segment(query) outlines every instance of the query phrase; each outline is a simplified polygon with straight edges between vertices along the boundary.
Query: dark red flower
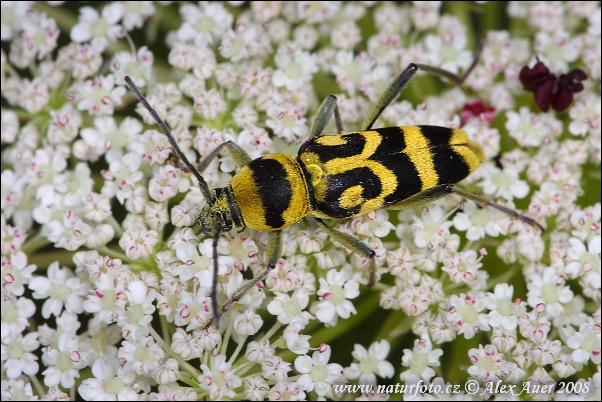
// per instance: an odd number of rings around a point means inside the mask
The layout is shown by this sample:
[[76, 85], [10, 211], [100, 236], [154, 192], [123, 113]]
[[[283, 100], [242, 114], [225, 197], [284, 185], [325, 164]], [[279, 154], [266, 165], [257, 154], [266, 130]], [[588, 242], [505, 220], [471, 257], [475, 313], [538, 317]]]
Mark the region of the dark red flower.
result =
[[557, 88], [552, 105], [555, 110], [560, 112], [565, 110], [569, 106], [573, 99], [573, 93], [577, 93], [583, 90], [585, 86], [580, 82], [587, 79], [587, 74], [582, 70], [578, 68], [571, 70], [568, 74], [564, 74], [559, 77], [557, 84]]
[[548, 69], [544, 63], [538, 60], [533, 69], [526, 66], [521, 69], [519, 76], [519, 80], [523, 85], [525, 90], [533, 92], [536, 104], [542, 111], [547, 112], [551, 105], [555, 111], [563, 112], [569, 106], [573, 99], [573, 94], [582, 91], [584, 86], [580, 83], [588, 77], [585, 72], [578, 68], [572, 70], [567, 74], [563, 74], [558, 77]]
[[479, 118], [490, 124], [495, 116], [495, 108], [487, 106], [478, 99], [473, 99], [466, 103], [463, 107], [460, 113], [460, 116], [463, 124], [465, 124], [470, 120], [474, 118]]

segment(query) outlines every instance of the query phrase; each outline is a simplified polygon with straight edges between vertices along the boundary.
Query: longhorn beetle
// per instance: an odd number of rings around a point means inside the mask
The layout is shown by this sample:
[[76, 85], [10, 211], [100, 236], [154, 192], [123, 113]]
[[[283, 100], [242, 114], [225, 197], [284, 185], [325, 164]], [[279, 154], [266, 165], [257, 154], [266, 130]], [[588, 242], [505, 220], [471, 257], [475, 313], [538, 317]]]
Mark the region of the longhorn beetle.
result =
[[[163, 131], [180, 162], [194, 175], [207, 202], [198, 219], [202, 232], [213, 237], [213, 285], [211, 294], [214, 325], [218, 326], [220, 317], [250, 289], [262, 280], [276, 265], [281, 256], [282, 243], [281, 230], [294, 224], [306, 217], [314, 218], [330, 237], [354, 252], [370, 260], [369, 271], [369, 285], [374, 284], [376, 275], [375, 252], [357, 237], [328, 226], [322, 219], [340, 219], [353, 217], [381, 208], [400, 210], [434, 201], [449, 194], [456, 194], [480, 205], [492, 207], [543, 231], [543, 227], [534, 220], [488, 199], [459, 189], [453, 185], [471, 174], [484, 159], [482, 147], [469, 140], [465, 131], [435, 126], [409, 126], [372, 129], [373, 125], [382, 112], [399, 94], [419, 69], [447, 77], [461, 84], [476, 63], [477, 59], [461, 78], [446, 71], [430, 66], [411, 64], [395, 78], [374, 106], [364, 126], [364, 131], [322, 136], [323, 130], [333, 114], [338, 132], [343, 132], [336, 97], [329, 95], [321, 105], [309, 130], [309, 139], [301, 145], [297, 157], [279, 153], [266, 155], [253, 160], [240, 146], [231, 141], [222, 143], [195, 168], [182, 152], [165, 123], [147, 101], [129, 77], [124, 78], [137, 98], [148, 111]], [[269, 232], [267, 267], [257, 276], [238, 289], [220, 310], [216, 298], [218, 263], [217, 243], [220, 233], [245, 228]], [[201, 173], [222, 150], [226, 151], [240, 168], [227, 187], [210, 190]]]

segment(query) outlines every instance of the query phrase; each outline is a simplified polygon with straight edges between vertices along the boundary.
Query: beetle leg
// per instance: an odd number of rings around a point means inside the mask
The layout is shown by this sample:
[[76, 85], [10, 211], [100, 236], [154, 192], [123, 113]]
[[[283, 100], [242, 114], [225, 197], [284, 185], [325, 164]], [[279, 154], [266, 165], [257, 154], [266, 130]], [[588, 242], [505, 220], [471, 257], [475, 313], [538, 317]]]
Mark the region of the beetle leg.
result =
[[533, 219], [521, 214], [514, 210], [494, 202], [486, 198], [463, 190], [456, 187], [452, 184], [443, 184], [425, 190], [411, 196], [395, 204], [387, 206], [386, 209], [395, 210], [401, 210], [416, 206], [423, 205], [436, 200], [453, 193], [470, 200], [482, 207], [492, 207], [533, 227], [537, 228], [543, 232], [544, 228]]
[[502, 212], [508, 215], [520, 220], [525, 223], [531, 226], [539, 229], [542, 233], [545, 231], [544, 227], [537, 222], [533, 219], [521, 214], [514, 210], [506, 207], [502, 205], [496, 203], [484, 197], [464, 191], [454, 186], [451, 186], [450, 192], [458, 195], [467, 199], [471, 200], [476, 203], [482, 207], [488, 206], [497, 209]]
[[380, 116], [385, 108], [394, 100], [413, 77], [419, 68], [416, 64], [412, 63], [399, 74], [391, 83], [380, 97], [371, 110], [370, 114], [364, 125], [364, 130], [369, 130]]
[[236, 143], [232, 141], [226, 141], [217, 147], [199, 163], [197, 167], [198, 171], [202, 173], [218, 154], [224, 149], [234, 161], [236, 165], [241, 168], [245, 166], [252, 160], [249, 154], [242, 148]]
[[450, 187], [454, 188], [453, 185], [447, 184], [443, 184], [422, 191], [409, 197], [402, 200], [395, 204], [392, 204], [385, 207], [386, 209], [395, 210], [402, 210], [417, 206], [423, 205], [437, 200], [453, 192]]
[[368, 286], [370, 287], [374, 285], [376, 281], [376, 274], [375, 251], [354, 235], [342, 232], [329, 226], [319, 218], [315, 218], [328, 234], [333, 239], [342, 245], [355, 253], [364, 257], [370, 259], [369, 272], [369, 281]]
[[[218, 317], [220, 317], [232, 308], [232, 306], [236, 303], [252, 288], [265, 278], [276, 266], [282, 254], [282, 238], [281, 231], [273, 231], [269, 233], [269, 238], [267, 250], [268, 259], [267, 266], [262, 272], [246, 283], [234, 292], [229, 300], [224, 303], [218, 313]], [[205, 328], [209, 327], [214, 321], [213, 317], [205, 326]]]
[[475, 58], [470, 66], [461, 77], [449, 71], [436, 67], [420, 64], [412, 63], [394, 79], [374, 105], [364, 125], [364, 130], [369, 130], [380, 116], [385, 108], [396, 98], [413, 77], [419, 69], [448, 79], [458, 86], [462, 85], [468, 76], [472, 71], [478, 62], [482, 49], [482, 43], [480, 43], [477, 49]]
[[343, 129], [339, 109], [338, 110], [337, 98], [333, 95], [329, 95], [323, 102], [316, 113], [316, 117], [313, 122], [309, 130], [308, 138], [311, 138], [321, 136], [324, 129], [328, 123], [332, 115], [334, 114], [336, 128], [338, 133], [342, 133]]
[[441, 76], [448, 79], [456, 85], [461, 86], [465, 81], [477, 64], [483, 49], [483, 42], [480, 42], [477, 48], [476, 55], [473, 61], [470, 66], [466, 70], [462, 76], [449, 72], [451, 71], [445, 70], [437, 67], [421, 64], [416, 64], [421, 70], [437, 75]]

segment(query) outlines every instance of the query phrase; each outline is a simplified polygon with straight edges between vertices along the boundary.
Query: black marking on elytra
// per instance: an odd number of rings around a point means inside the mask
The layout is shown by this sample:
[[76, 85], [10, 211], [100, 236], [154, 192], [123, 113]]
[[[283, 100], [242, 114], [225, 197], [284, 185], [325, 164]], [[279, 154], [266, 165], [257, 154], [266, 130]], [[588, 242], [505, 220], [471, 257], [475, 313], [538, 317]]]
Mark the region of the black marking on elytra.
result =
[[326, 179], [328, 188], [324, 202], [317, 202], [317, 209], [322, 212], [333, 218], [344, 218], [358, 214], [361, 208], [361, 204], [350, 208], [342, 208], [339, 203], [342, 193], [348, 188], [359, 185], [363, 190], [361, 196], [365, 199], [372, 199], [378, 197], [382, 191], [382, 185], [380, 179], [372, 170], [367, 167], [359, 167], [334, 175], [329, 175]]
[[345, 143], [336, 145], [326, 145], [318, 143], [319, 139], [324, 137], [317, 137], [310, 139], [301, 145], [298, 154], [299, 156], [306, 152], [311, 152], [315, 154], [319, 157], [321, 163], [324, 163], [333, 159], [350, 157], [360, 155], [364, 149], [366, 142], [366, 140], [364, 136], [358, 133], [350, 133], [339, 136], [346, 142]]
[[421, 126], [422, 132], [429, 142], [436, 173], [439, 178], [439, 183], [457, 183], [467, 177], [470, 173], [469, 167], [466, 163], [461, 155], [453, 149], [468, 145], [450, 145], [449, 143], [453, 134], [453, 130], [445, 127], [427, 126]]
[[451, 128], [435, 126], [421, 125], [423, 126], [418, 126], [420, 129], [422, 134], [428, 141], [431, 147], [435, 147], [445, 145], [449, 145], [450, 140], [454, 131]]

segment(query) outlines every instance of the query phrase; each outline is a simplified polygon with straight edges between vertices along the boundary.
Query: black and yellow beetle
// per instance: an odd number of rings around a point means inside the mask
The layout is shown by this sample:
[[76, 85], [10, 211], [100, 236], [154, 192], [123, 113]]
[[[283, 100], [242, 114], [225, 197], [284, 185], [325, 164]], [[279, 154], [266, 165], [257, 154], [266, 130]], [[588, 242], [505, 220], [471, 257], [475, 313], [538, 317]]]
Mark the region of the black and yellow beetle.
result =
[[[332, 238], [356, 253], [370, 259], [370, 284], [375, 282], [375, 252], [357, 237], [337, 230], [327, 225], [322, 219], [339, 219], [352, 217], [382, 208], [399, 210], [430, 202], [451, 193], [470, 199], [482, 206], [491, 206], [544, 231], [542, 227], [532, 219], [480, 196], [458, 189], [453, 185], [471, 174], [483, 160], [482, 147], [469, 140], [465, 131], [433, 126], [412, 126], [371, 129], [379, 115], [398, 95], [419, 69], [450, 77], [447, 72], [428, 66], [410, 64], [390, 85], [375, 105], [361, 132], [322, 136], [323, 130], [333, 114], [338, 132], [342, 132], [336, 97], [330, 96], [322, 103], [310, 128], [308, 140], [302, 144], [296, 157], [279, 153], [267, 155], [251, 160], [250, 156], [234, 142], [229, 141], [220, 145], [195, 168], [181, 151], [166, 125], [129, 78], [125, 77], [127, 83], [164, 132], [178, 158], [196, 178], [207, 202], [198, 219], [203, 233], [213, 237], [213, 322], [217, 327], [219, 318], [251, 288], [264, 278], [276, 265], [281, 256], [282, 243], [281, 231], [307, 217], [314, 218]], [[216, 300], [217, 274], [217, 240], [220, 233], [244, 227], [269, 232], [267, 268], [235, 292], [233, 296], [219, 309]], [[226, 150], [240, 168], [227, 187], [210, 190], [201, 173], [222, 150]]]

